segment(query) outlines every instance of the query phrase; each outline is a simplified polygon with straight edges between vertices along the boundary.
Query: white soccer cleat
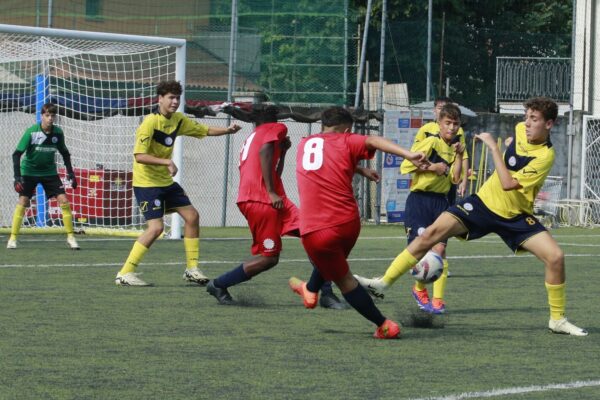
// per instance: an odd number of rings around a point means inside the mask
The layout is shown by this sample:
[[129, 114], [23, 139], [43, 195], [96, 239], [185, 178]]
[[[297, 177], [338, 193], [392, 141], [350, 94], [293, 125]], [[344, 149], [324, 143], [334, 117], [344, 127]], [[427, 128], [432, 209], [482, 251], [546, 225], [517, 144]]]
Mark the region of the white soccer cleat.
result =
[[549, 330], [554, 333], [562, 334], [566, 334], [576, 336], [587, 336], [588, 332], [585, 330], [576, 326], [568, 321], [565, 317], [559, 320], [555, 320], [549, 319]]
[[186, 269], [186, 270], [183, 275], [183, 279], [189, 282], [192, 282], [197, 284], [201, 286], [205, 286], [209, 281], [209, 278], [204, 275], [201, 270], [200, 270], [196, 267], [197, 268]]
[[9, 240], [6, 247], [8, 249], [17, 249], [17, 241], [15, 240]]
[[354, 277], [362, 287], [363, 287], [368, 291], [370, 295], [376, 298], [383, 299], [384, 297], [384, 291], [389, 287], [380, 277], [374, 278], [366, 278], [358, 275], [354, 275]]
[[67, 237], [67, 243], [71, 250], [80, 250], [80, 247], [74, 237]]
[[138, 273], [131, 272], [121, 275], [120, 273], [116, 276], [115, 283], [118, 286], [152, 286], [152, 284], [146, 282], [138, 277]]

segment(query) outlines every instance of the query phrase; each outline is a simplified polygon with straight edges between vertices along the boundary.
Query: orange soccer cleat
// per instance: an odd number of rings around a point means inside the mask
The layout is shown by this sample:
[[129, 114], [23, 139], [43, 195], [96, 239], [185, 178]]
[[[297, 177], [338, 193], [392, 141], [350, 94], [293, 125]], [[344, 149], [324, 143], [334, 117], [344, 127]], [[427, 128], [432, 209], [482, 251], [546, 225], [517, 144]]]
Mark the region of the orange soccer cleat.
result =
[[318, 293], [314, 293], [310, 291], [306, 288], [306, 282], [303, 281], [295, 277], [291, 277], [288, 282], [291, 289], [303, 299], [304, 306], [309, 309], [315, 308], [318, 302]]

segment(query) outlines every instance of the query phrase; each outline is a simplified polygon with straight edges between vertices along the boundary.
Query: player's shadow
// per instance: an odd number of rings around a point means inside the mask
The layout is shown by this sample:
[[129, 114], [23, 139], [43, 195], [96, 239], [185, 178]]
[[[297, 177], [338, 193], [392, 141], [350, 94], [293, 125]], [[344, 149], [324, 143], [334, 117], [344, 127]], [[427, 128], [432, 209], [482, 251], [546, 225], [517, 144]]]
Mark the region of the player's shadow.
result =
[[545, 312], [546, 308], [542, 307], [512, 307], [502, 308], [495, 307], [491, 308], [467, 308], [453, 309], [451, 314], [460, 315], [485, 314], [513, 313], [530, 313], [533, 311]]

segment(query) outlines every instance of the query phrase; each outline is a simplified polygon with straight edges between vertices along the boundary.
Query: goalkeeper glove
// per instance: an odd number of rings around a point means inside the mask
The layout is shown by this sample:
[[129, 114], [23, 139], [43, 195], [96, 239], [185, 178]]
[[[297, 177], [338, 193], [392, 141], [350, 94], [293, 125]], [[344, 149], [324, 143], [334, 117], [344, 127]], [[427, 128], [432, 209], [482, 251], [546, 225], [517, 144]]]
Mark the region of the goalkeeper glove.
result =
[[68, 179], [70, 180], [72, 189], [76, 189], [78, 185], [77, 186], [77, 181], [74, 172], [69, 172], [68, 175]]
[[18, 176], [14, 178], [14, 188], [17, 193], [21, 193], [24, 189], [24, 179], [22, 176]]

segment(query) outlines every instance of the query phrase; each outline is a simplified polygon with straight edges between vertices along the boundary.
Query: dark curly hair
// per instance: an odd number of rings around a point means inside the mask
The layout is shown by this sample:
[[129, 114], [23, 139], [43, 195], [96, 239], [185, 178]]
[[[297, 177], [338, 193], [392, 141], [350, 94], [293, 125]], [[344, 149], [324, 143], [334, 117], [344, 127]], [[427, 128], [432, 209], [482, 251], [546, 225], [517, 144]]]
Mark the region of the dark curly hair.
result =
[[527, 100], [524, 104], [525, 110], [529, 109], [540, 112], [546, 121], [549, 120], [555, 121], [558, 115], [558, 107], [555, 101], [550, 98], [546, 97], [535, 97]]
[[169, 93], [179, 96], [182, 94], [183, 90], [181, 83], [178, 81], [173, 80], [169, 81], [164, 81], [160, 82], [157, 86], [157, 95], [164, 96]]

